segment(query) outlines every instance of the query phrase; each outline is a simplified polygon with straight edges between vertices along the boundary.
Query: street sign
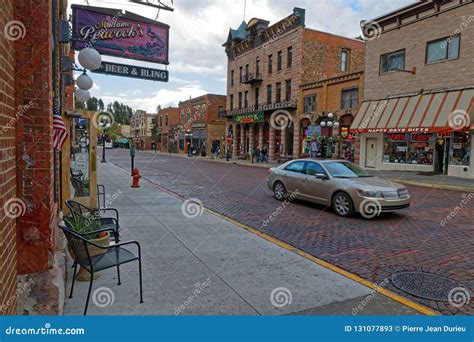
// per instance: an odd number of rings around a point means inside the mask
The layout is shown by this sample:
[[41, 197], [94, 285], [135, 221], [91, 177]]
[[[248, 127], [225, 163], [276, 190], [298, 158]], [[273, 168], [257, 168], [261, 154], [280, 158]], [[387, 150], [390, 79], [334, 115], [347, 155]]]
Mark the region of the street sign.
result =
[[234, 116], [234, 122], [243, 124], [248, 123], [263, 122], [264, 120], [264, 113], [262, 112], [254, 112], [256, 113], [242, 114]]
[[168, 82], [169, 78], [169, 74], [167, 70], [154, 69], [145, 67], [129, 65], [124, 64], [107, 62], [103, 61], [100, 68], [95, 70], [91, 70], [91, 72], [109, 75], [120, 76], [125, 77], [136, 78], [155, 81]]

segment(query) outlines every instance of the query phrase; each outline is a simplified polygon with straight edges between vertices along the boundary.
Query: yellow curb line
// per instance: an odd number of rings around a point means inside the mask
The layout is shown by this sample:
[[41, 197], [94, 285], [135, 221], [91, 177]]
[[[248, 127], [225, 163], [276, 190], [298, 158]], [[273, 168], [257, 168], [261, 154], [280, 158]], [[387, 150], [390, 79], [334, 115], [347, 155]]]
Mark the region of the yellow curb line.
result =
[[440, 315], [440, 313], [410, 300], [383, 288], [376, 284], [361, 277], [329, 263], [310, 254], [281, 241], [233, 219], [219, 213], [213, 211], [205, 207], [204, 210], [210, 213], [228, 221], [246, 230], [275, 244], [284, 249], [301, 256], [317, 264], [344, 276], [363, 285], [368, 287], [381, 294], [389, 298], [426, 315], [433, 316]]
[[442, 189], [458, 191], [469, 192], [474, 192], [474, 188], [450, 185], [431, 183], [424, 183], [413, 181], [394, 178], [391, 177], [390, 180], [409, 185], [425, 187]]

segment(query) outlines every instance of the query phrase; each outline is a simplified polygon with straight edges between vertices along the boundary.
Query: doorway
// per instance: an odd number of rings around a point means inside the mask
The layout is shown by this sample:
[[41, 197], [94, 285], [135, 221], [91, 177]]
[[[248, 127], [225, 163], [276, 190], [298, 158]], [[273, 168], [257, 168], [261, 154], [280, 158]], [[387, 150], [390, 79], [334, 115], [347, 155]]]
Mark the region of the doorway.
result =
[[448, 138], [440, 138], [442, 139], [437, 139], [436, 146], [436, 154], [435, 171], [440, 173], [447, 174], [448, 172], [449, 155], [450, 145], [450, 139]]
[[377, 147], [377, 138], [367, 138], [366, 141], [366, 146], [365, 163], [365, 167], [374, 168], [376, 167]]

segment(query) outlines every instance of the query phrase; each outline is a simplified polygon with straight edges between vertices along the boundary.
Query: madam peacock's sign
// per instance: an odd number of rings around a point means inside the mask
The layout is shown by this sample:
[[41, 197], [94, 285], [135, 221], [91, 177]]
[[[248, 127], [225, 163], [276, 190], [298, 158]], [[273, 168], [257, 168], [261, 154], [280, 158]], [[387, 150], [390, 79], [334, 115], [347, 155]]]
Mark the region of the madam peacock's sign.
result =
[[80, 50], [85, 47], [94, 47], [100, 54], [164, 64], [169, 64], [169, 26], [165, 24], [131, 13], [115, 9], [76, 5], [72, 5], [73, 17], [73, 50]]

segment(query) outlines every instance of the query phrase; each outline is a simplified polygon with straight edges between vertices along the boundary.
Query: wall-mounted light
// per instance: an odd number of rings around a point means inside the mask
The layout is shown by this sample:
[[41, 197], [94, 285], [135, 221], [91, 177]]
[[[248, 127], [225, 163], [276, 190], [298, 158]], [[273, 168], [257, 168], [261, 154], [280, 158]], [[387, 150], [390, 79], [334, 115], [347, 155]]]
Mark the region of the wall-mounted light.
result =
[[83, 90], [79, 88], [80, 89], [76, 89], [75, 94], [76, 99], [80, 101], [87, 101], [90, 97], [90, 92], [87, 90]]
[[76, 85], [82, 90], [88, 90], [92, 88], [93, 84], [93, 82], [91, 78], [84, 72], [83, 74], [78, 77], [76, 81]]
[[78, 60], [82, 67], [89, 70], [95, 70], [101, 67], [101, 56], [98, 51], [92, 48], [84, 48], [79, 52], [78, 56]]

